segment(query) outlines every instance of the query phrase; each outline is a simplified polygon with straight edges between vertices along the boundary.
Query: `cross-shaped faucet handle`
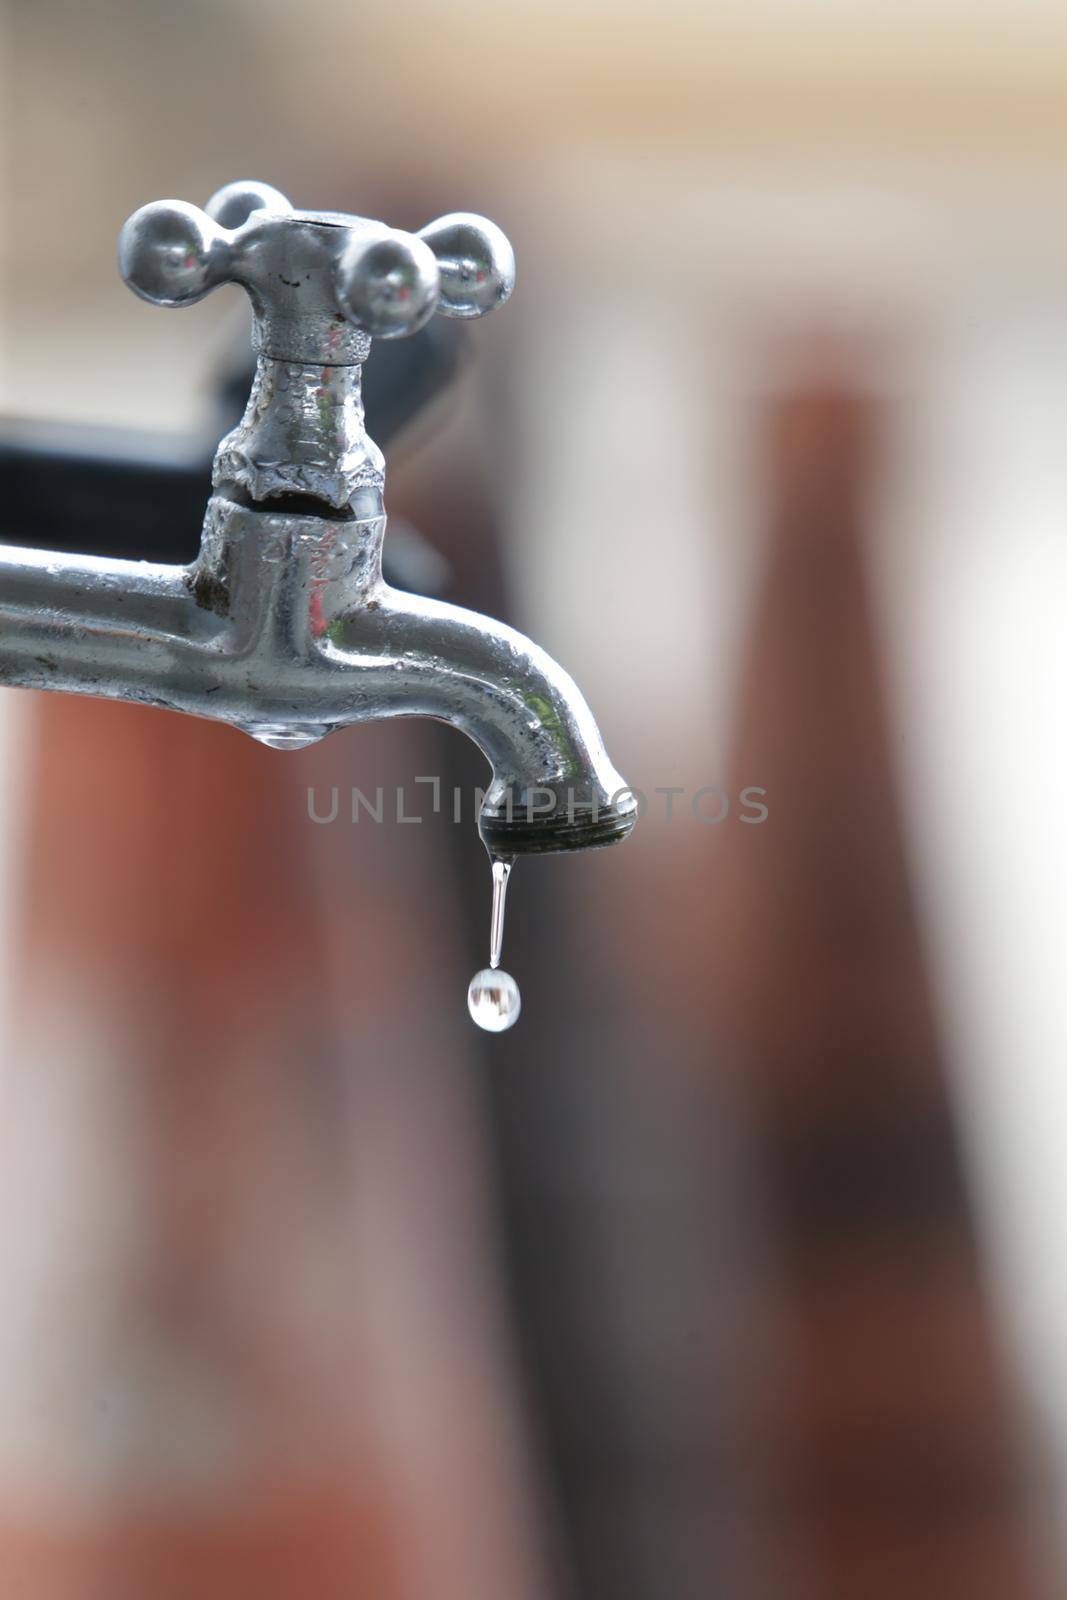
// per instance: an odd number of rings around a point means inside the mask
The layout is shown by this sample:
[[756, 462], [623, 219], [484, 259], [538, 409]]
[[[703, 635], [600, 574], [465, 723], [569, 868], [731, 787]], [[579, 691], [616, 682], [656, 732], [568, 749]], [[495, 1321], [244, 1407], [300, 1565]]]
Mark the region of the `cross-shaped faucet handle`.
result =
[[160, 200], [139, 208], [125, 223], [119, 239], [119, 267], [125, 282], [146, 301], [173, 307], [192, 304], [223, 282], [237, 282], [247, 290], [255, 312], [255, 344], [260, 354], [282, 361], [336, 365], [362, 362], [372, 337], [392, 338], [416, 332], [435, 311], [459, 318], [477, 318], [506, 300], [514, 286], [514, 255], [505, 234], [488, 219], [468, 213], [450, 213], [413, 234], [353, 215], [296, 211], [280, 192], [262, 182], [242, 181], [221, 187], [203, 209], [178, 200]]

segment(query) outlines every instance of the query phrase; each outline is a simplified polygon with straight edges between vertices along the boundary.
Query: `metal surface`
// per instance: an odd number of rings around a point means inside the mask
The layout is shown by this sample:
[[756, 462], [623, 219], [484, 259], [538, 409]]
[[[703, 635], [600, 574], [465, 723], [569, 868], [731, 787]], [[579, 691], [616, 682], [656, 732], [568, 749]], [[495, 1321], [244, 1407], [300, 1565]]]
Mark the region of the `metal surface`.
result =
[[204, 211], [174, 200], [147, 205], [128, 219], [119, 243], [120, 270], [135, 292], [162, 305], [188, 305], [225, 280], [242, 283], [253, 301], [259, 366], [245, 415], [217, 450], [199, 557], [187, 568], [0, 547], [0, 682], [136, 701], [228, 722], [276, 748], [302, 748], [341, 726], [390, 716], [425, 715], [450, 723], [475, 741], [494, 769], [478, 825], [487, 844], [503, 853], [573, 849], [610, 842], [628, 833], [636, 817], [635, 800], [608, 759], [590, 711], [570, 677], [525, 636], [475, 613], [391, 588], [381, 573], [383, 459], [364, 429], [359, 376], [371, 339], [415, 332], [435, 309], [454, 316], [477, 317], [508, 297], [515, 277], [511, 251], [501, 231], [481, 218], [454, 215], [410, 236], [358, 218], [296, 211], [268, 186], [236, 183], [218, 192]]

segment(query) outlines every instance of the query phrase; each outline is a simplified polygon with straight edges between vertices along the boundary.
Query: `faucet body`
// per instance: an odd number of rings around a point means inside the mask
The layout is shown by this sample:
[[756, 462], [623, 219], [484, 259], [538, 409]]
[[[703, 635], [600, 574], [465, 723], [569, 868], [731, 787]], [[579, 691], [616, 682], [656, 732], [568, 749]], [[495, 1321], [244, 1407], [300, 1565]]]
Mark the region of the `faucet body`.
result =
[[0, 547], [0, 683], [128, 700], [224, 721], [279, 750], [305, 747], [340, 727], [385, 717], [419, 715], [447, 721], [478, 744], [494, 770], [478, 821], [483, 840], [500, 855], [580, 848], [623, 838], [635, 822], [636, 801], [607, 757], [592, 714], [572, 679], [530, 639], [478, 613], [394, 589], [382, 577], [384, 462], [363, 426], [359, 373], [373, 333], [387, 338], [415, 330], [433, 310], [476, 316], [511, 292], [510, 248], [493, 225], [471, 217], [447, 218], [414, 237], [334, 214], [296, 213], [267, 186], [243, 184], [221, 190], [204, 213], [178, 202], [159, 202], [133, 214], [120, 241], [120, 266], [138, 293], [164, 304], [186, 304], [227, 278], [247, 286], [256, 312], [257, 374], [243, 419], [218, 447], [198, 558], [188, 567]]

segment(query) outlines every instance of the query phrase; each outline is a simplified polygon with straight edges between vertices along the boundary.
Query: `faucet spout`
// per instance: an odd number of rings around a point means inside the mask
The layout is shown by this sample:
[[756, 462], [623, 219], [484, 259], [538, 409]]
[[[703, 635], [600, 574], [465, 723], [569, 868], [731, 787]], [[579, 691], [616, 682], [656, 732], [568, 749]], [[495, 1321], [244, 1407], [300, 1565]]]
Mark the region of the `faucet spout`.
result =
[[492, 767], [492, 781], [482, 801], [478, 828], [489, 851], [498, 856], [571, 850], [612, 843], [629, 833], [637, 816], [635, 798], [610, 760], [591, 711], [573, 679], [548, 654], [520, 632], [461, 607], [395, 591], [382, 582], [366, 605], [345, 614], [320, 648], [323, 668], [358, 681], [370, 668], [375, 682], [371, 697], [375, 716], [425, 715], [448, 723], [475, 742]]
[[377, 682], [374, 693], [375, 715], [425, 715], [448, 723], [475, 742], [492, 767], [492, 780], [482, 802], [478, 829], [489, 851], [501, 857], [578, 849], [612, 843], [628, 835], [636, 819], [636, 799], [610, 760], [592, 714], [576, 683], [557, 662], [520, 632], [461, 607], [401, 593], [382, 585], [375, 610], [350, 612], [321, 650], [326, 669], [361, 674], [368, 660], [375, 660]]

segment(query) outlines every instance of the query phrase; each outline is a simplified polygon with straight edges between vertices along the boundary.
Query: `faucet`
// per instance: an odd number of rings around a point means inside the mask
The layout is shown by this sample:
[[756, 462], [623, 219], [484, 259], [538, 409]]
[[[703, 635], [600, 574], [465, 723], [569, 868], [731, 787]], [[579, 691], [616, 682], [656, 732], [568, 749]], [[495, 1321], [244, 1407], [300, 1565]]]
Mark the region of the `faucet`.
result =
[[133, 212], [119, 235], [119, 271], [133, 292], [159, 306], [192, 305], [221, 283], [238, 282], [251, 298], [257, 368], [244, 417], [217, 447], [197, 560], [185, 566], [0, 547], [0, 684], [87, 694], [155, 706], [229, 723], [274, 749], [303, 749], [338, 728], [384, 717], [423, 715], [447, 722], [474, 740], [493, 768], [477, 824], [488, 850], [499, 857], [602, 846], [627, 836], [637, 817], [637, 800], [610, 762], [591, 712], [574, 682], [554, 660], [521, 633], [468, 609], [393, 589], [382, 577], [384, 459], [364, 429], [360, 374], [373, 340], [413, 334], [434, 314], [475, 319], [507, 300], [514, 283], [514, 253], [501, 230], [483, 217], [453, 212], [412, 235], [357, 216], [297, 210], [272, 186], [246, 180], [222, 187], [202, 209], [179, 200], [156, 201]]

